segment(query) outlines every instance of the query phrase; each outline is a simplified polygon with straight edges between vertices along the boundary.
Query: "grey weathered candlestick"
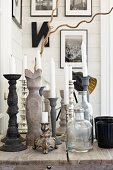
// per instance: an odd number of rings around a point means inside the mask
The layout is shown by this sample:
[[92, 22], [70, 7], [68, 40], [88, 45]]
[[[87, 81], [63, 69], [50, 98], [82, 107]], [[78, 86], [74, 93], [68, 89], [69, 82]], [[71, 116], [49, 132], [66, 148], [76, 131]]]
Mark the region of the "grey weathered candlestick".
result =
[[61, 135], [65, 134], [66, 130], [66, 112], [64, 102], [64, 90], [60, 90], [61, 102], [61, 111], [59, 119], [60, 118], [59, 124], [60, 126], [57, 130], [57, 135]]
[[42, 71], [41, 69], [35, 70], [35, 72], [33, 73], [29, 70], [26, 69], [25, 72], [25, 76], [27, 80], [27, 85], [29, 92], [28, 97], [26, 99], [26, 117], [28, 128], [28, 132], [26, 136], [26, 142], [28, 146], [33, 146], [34, 144], [34, 140], [40, 137], [41, 129], [40, 131], [41, 114], [41, 110], [42, 102], [40, 94], [41, 82]]
[[55, 137], [56, 139], [56, 145], [60, 145], [62, 143], [61, 140], [56, 137], [56, 108], [55, 108], [57, 103], [56, 103], [58, 99], [59, 98], [49, 98], [51, 108], [50, 112], [51, 118], [51, 123], [52, 133], [52, 137]]
[[18, 98], [16, 90], [16, 81], [22, 76], [18, 74], [8, 74], [3, 76], [8, 80], [9, 86], [9, 92], [7, 101], [8, 105], [8, 109], [7, 112], [9, 116], [9, 121], [7, 133], [7, 140], [6, 140], [4, 145], [1, 148], [0, 146], [0, 150], [8, 152], [16, 152], [21, 151], [26, 149], [26, 146], [23, 144], [21, 142], [18, 135], [19, 135], [18, 130], [17, 121], [18, 105], [17, 107], [18, 102]]

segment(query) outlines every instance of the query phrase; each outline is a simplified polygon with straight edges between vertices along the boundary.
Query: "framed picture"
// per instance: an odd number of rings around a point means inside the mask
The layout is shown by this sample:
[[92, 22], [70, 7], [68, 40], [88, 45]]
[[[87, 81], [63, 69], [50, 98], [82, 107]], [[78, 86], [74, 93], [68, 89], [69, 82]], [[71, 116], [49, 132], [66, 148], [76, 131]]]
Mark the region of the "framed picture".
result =
[[12, 17], [14, 21], [18, 26], [20, 28], [22, 28], [22, 0], [12, 0]]
[[66, 16], [78, 16], [76, 17], [81, 16], [92, 16], [92, 0], [65, 0], [66, 2]]
[[64, 68], [65, 63], [69, 63], [67, 64], [70, 65], [74, 68], [82, 68], [82, 53], [83, 53], [81, 49], [82, 42], [84, 42], [85, 50], [87, 57], [88, 55], [88, 31], [86, 30], [71, 30], [67, 29], [69, 30], [61, 30], [60, 34], [61, 40], [60, 39], [61, 44], [61, 48], [60, 63], [60, 68]]
[[[31, 16], [47, 16], [45, 17], [50, 16], [51, 16], [52, 12], [52, 10], [56, 8], [56, 0], [31, 0]], [[54, 16], [57, 16], [57, 9], [54, 13]]]

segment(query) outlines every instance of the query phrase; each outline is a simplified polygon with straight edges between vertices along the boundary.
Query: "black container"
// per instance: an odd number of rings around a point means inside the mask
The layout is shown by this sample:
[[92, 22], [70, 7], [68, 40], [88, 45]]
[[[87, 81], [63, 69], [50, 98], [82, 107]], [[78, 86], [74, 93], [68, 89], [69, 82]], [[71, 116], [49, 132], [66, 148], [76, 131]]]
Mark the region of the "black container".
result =
[[109, 120], [111, 121], [98, 121], [96, 122], [97, 138], [98, 146], [101, 148], [113, 148], [113, 120]]
[[100, 121], [109, 122], [113, 122], [113, 117], [111, 116], [98, 116], [100, 117], [96, 117], [94, 118], [95, 132], [95, 139], [97, 139], [97, 135], [96, 122]]

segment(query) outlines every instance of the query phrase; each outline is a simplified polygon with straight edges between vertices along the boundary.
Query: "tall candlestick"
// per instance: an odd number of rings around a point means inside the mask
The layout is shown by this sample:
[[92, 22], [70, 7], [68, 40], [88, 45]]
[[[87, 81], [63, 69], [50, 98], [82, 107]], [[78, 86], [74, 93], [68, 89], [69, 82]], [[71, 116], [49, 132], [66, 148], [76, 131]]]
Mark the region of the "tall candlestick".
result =
[[27, 57], [28, 56], [24, 55], [22, 67], [22, 78], [24, 81], [25, 77], [25, 69], [27, 69]]
[[87, 65], [86, 58], [86, 46], [84, 42], [82, 42], [81, 51], [82, 49], [82, 59], [83, 73], [83, 77], [87, 77], [88, 75]]
[[16, 67], [15, 58], [12, 56], [11, 55], [10, 62], [10, 74], [15, 74], [16, 72]]
[[72, 66], [69, 66], [69, 80], [72, 80]]
[[42, 69], [41, 58], [40, 52], [41, 51], [37, 50], [36, 63], [36, 69]]
[[40, 123], [48, 123], [48, 112], [42, 112], [42, 122]]
[[51, 98], [55, 98], [56, 97], [56, 93], [55, 80], [55, 63], [53, 57], [51, 60], [51, 68], [50, 75], [51, 73], [51, 78], [50, 85], [51, 83], [50, 90], [50, 96]]
[[64, 69], [64, 105], [68, 105], [69, 103], [69, 79], [68, 72], [69, 74], [68, 70], [68, 67], [66, 62]]

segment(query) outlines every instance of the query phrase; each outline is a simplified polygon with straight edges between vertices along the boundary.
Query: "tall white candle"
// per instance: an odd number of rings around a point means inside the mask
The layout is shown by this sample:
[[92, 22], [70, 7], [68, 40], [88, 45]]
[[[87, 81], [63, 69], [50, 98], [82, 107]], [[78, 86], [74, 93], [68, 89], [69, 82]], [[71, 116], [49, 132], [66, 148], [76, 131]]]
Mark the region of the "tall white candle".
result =
[[55, 79], [55, 63], [53, 58], [51, 58], [51, 66], [50, 75], [51, 73], [50, 79], [51, 77], [50, 86], [50, 96], [51, 98], [55, 98], [56, 96], [56, 92]]
[[72, 66], [69, 66], [69, 80], [72, 80]]
[[41, 51], [37, 50], [36, 63], [36, 69], [42, 69], [41, 58], [40, 52]]
[[27, 69], [27, 57], [28, 56], [24, 55], [23, 59], [22, 72], [22, 78], [24, 81], [25, 77], [25, 69]]
[[64, 69], [64, 104], [67, 105], [69, 104], [69, 75], [68, 66], [66, 62]]
[[48, 112], [42, 112], [42, 122], [40, 123], [48, 123]]
[[10, 62], [10, 74], [15, 74], [16, 72], [16, 67], [15, 58], [12, 56], [11, 55]]
[[81, 51], [82, 49], [82, 59], [83, 73], [83, 77], [87, 77], [88, 75], [87, 65], [86, 58], [87, 58], [86, 55], [86, 46], [84, 42], [82, 42]]

